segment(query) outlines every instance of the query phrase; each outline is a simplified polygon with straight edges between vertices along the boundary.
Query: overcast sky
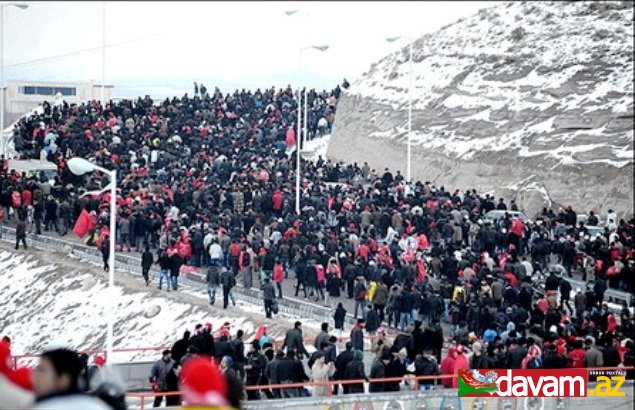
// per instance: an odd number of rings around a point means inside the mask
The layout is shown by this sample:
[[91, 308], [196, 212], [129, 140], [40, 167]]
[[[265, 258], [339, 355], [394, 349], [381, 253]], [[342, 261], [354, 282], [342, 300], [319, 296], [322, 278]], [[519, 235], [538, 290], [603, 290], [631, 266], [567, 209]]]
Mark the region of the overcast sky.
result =
[[[237, 87], [278, 86], [297, 83], [298, 74], [298, 50], [300, 46], [329, 45], [328, 51], [307, 50], [303, 52], [301, 82], [313, 87], [330, 88], [346, 77], [350, 82], [359, 76], [381, 57], [406, 45], [407, 36], [420, 36], [475, 13], [480, 9], [491, 6], [493, 2], [337, 2], [106, 2], [106, 74], [106, 82], [115, 85], [115, 96], [130, 96], [151, 91], [154, 96], [187, 92], [193, 81], [204, 82], [209, 88], [219, 84], [225, 92]], [[24, 2], [30, 6], [25, 11], [10, 6], [4, 8], [5, 75], [7, 79], [28, 80], [101, 81], [102, 2]], [[403, 39], [394, 43], [385, 42], [385, 37], [402, 35]], [[284, 11], [299, 10], [295, 15], [287, 16]]]

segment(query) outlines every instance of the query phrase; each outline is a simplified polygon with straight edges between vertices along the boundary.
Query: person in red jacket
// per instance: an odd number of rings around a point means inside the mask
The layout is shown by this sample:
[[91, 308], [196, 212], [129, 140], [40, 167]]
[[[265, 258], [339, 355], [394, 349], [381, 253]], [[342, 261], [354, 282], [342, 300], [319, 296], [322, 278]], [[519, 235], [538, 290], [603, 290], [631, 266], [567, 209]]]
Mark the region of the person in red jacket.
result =
[[355, 256], [357, 258], [359, 258], [365, 262], [368, 262], [369, 255], [370, 251], [370, 249], [367, 244], [363, 241], [357, 248]]
[[[454, 364], [455, 360], [456, 348], [452, 347], [448, 349], [447, 355], [442, 361], [440, 367], [440, 371], [441, 375], [454, 375]], [[451, 378], [442, 378], [442, 383], [445, 388], [452, 388], [453, 382]]]
[[567, 355], [570, 360], [570, 367], [575, 368], [585, 368], [585, 360], [586, 352], [584, 348], [582, 340], [576, 340], [574, 343], [574, 349]]
[[284, 280], [285, 274], [284, 267], [282, 263], [281, 263], [279, 259], [276, 259], [276, 262], [274, 266], [273, 273], [273, 279], [276, 284], [277, 290], [278, 288], [279, 299], [282, 299], [282, 284]]
[[454, 353], [455, 359], [453, 365], [453, 372], [454, 376], [452, 379], [452, 388], [458, 388], [458, 374], [459, 370], [469, 370], [469, 365], [466, 357], [464, 353], [464, 347], [460, 344], [456, 349]]
[[274, 212], [277, 216], [281, 215], [284, 202], [284, 197], [282, 192], [278, 189], [277, 188], [272, 196], [272, 208]]

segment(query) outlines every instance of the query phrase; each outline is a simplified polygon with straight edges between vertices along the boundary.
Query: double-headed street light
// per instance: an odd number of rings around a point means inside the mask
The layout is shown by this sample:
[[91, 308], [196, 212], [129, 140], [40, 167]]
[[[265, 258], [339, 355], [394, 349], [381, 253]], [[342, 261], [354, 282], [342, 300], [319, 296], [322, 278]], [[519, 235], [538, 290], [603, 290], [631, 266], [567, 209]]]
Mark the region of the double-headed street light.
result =
[[[411, 150], [412, 128], [412, 100], [413, 78], [413, 69], [412, 63], [413, 59], [412, 46], [413, 42], [411, 37], [409, 40], [409, 76], [408, 99], [408, 125], [407, 148], [407, 159], [406, 176], [406, 180], [409, 184], [411, 181]], [[387, 37], [385, 40], [391, 43], [399, 40], [401, 36]]]
[[[300, 195], [301, 169], [300, 165], [301, 157], [300, 150], [301, 146], [300, 141], [306, 142], [307, 126], [307, 114], [308, 108], [306, 86], [304, 88], [304, 121], [301, 121], [302, 117], [302, 92], [300, 87], [302, 67], [302, 51], [312, 49], [317, 50], [322, 52], [326, 51], [329, 47], [328, 45], [312, 45], [314, 46], [299, 47], [298, 85], [298, 101], [297, 124], [296, 153], [296, 190], [295, 211], [299, 216], [301, 212], [300, 205]], [[304, 122], [303, 133], [302, 132], [301, 122]]]
[[75, 157], [68, 160], [67, 164], [71, 172], [76, 175], [81, 175], [93, 172], [98, 171], [109, 176], [110, 182], [110, 212], [109, 245], [109, 275], [108, 288], [111, 293], [108, 298], [110, 312], [106, 312], [107, 320], [106, 351], [106, 356], [109, 363], [112, 363], [113, 358], [112, 354], [113, 348], [113, 325], [114, 305], [113, 301], [114, 293], [115, 250], [116, 196], [116, 189], [117, 185], [116, 174], [116, 170], [109, 170], [94, 164], [83, 158]]
[[[299, 65], [298, 63], [297, 88], [298, 91], [297, 96], [298, 100], [297, 121], [296, 144], [296, 185], [295, 208], [296, 214], [300, 215], [301, 211], [300, 206], [300, 194], [301, 172], [301, 165], [300, 167], [301, 158], [300, 149], [305, 146], [300, 142], [306, 142], [307, 128], [307, 117], [308, 115], [306, 85], [304, 88], [304, 134], [302, 131], [302, 93], [300, 84], [302, 83], [302, 54], [303, 50], [317, 50], [322, 52], [326, 51], [329, 47], [328, 45], [320, 45], [302, 46], [307, 43], [306, 34], [306, 30], [298, 27], [298, 31], [303, 32], [303, 37], [299, 41], [298, 53]], [[307, 19], [305, 27], [308, 27], [308, 12], [295, 9], [296, 10], [289, 10], [284, 12], [285, 15], [290, 17], [300, 13]]]
[[5, 96], [4, 71], [4, 9], [7, 7], [14, 7], [23, 10], [28, 9], [28, 4], [20, 3], [9, 3], [5, 4], [0, 4], [0, 91], [0, 136], [1, 152], [6, 158], [8, 151], [8, 141], [5, 141], [4, 134], [4, 114], [5, 106], [4, 108]]

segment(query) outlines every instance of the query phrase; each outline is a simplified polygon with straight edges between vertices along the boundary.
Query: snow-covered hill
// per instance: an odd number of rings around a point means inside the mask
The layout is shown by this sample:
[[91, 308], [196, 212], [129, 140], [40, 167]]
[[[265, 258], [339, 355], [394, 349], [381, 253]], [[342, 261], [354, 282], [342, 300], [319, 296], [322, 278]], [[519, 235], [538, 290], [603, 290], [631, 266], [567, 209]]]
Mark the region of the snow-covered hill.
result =
[[[473, 188], [515, 198], [532, 213], [545, 205], [572, 204], [582, 210], [615, 208], [623, 215], [633, 213], [633, 1], [597, 2], [503, 2], [413, 42], [413, 177], [444, 184], [449, 188]], [[329, 144], [328, 155], [335, 160], [364, 161], [377, 168], [389, 167], [405, 171], [409, 69], [408, 46], [372, 65], [366, 74], [354, 83], [339, 102], [334, 134]]]
[[[48, 253], [30, 248], [27, 253], [8, 251], [9, 246], [0, 242], [0, 270], [2, 277], [0, 284], [0, 336], [11, 336], [13, 354], [38, 353], [51, 343], [71, 346], [81, 350], [105, 347], [106, 317], [109, 298], [116, 297], [116, 309], [114, 313], [114, 349], [169, 346], [182, 336], [184, 329], [193, 330], [195, 324], [211, 322], [216, 331], [226, 322], [232, 323], [232, 333], [243, 328], [248, 341], [261, 323], [268, 323], [269, 335], [276, 338], [283, 337], [287, 329], [291, 328], [296, 318], [281, 314], [272, 319], [264, 318], [263, 307], [240, 303], [223, 311], [218, 299], [215, 307], [209, 306], [207, 296], [199, 290], [190, 289], [186, 286], [176, 292], [157, 291], [156, 282], [147, 288], [139, 278], [120, 272], [116, 273], [116, 285], [112, 294], [108, 292], [106, 274], [98, 267], [84, 261], [79, 261], [60, 254]], [[116, 362], [152, 360], [161, 355], [155, 351], [115, 352]], [[303, 320], [306, 338], [318, 333], [319, 324], [310, 320]]]

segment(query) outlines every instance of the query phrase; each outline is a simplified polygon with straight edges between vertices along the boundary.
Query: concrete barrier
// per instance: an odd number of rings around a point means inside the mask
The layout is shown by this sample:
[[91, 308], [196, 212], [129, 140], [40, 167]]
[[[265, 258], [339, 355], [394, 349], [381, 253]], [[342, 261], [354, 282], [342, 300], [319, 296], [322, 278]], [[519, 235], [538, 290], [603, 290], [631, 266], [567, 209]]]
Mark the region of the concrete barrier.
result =
[[[633, 381], [624, 383], [622, 389], [627, 392], [627, 397], [601, 397], [565, 398], [459, 398], [456, 389], [438, 389], [421, 392], [407, 391], [371, 394], [342, 395], [327, 397], [312, 397], [291, 399], [244, 401], [240, 407], [244, 410], [384, 410], [535, 410], [594, 410], [598, 408], [617, 410], [629, 410], [633, 408], [633, 396], [629, 394], [633, 389]], [[140, 409], [140, 401], [137, 399], [128, 399], [129, 409]], [[150, 407], [150, 402], [146, 401], [146, 408]]]

